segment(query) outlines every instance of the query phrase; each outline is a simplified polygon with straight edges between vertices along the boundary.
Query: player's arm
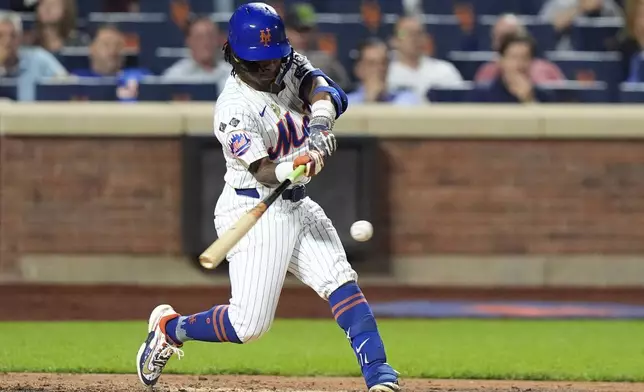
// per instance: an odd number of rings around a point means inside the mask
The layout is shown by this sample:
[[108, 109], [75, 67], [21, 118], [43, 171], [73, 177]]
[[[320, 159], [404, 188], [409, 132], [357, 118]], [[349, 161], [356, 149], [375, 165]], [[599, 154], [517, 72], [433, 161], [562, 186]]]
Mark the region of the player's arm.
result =
[[279, 184], [280, 182], [277, 177], [276, 170], [277, 164], [269, 160], [269, 158], [265, 157], [254, 162], [249, 165], [248, 170], [255, 178], [259, 182], [264, 185], [271, 187]]
[[322, 71], [316, 68], [303, 56], [295, 53], [295, 61], [296, 69], [294, 73], [295, 78], [301, 80], [299, 84], [299, 97], [311, 106], [311, 118], [309, 124], [309, 147], [327, 156], [332, 155], [337, 146], [335, 138], [331, 132], [335, 122], [346, 110], [348, 106], [348, 99], [344, 91], [329, 77]]

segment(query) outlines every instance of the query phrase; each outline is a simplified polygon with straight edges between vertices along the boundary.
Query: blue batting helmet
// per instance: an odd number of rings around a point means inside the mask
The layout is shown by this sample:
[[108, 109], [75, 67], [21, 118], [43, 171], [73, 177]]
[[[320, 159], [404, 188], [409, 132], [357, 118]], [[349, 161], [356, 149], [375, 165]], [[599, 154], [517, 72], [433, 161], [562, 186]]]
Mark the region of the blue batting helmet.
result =
[[277, 13], [274, 8], [264, 3], [257, 2], [242, 5], [235, 10], [229, 21], [228, 43], [236, 56], [244, 61], [261, 61], [285, 58], [291, 54], [292, 48], [287, 38], [283, 21]]

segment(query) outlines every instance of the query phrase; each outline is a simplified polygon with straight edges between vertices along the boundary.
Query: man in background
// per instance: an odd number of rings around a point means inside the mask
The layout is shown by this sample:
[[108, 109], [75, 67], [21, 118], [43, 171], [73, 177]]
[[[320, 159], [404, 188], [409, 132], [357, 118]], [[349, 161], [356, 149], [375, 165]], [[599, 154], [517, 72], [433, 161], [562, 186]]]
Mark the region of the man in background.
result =
[[378, 103], [389, 103], [397, 105], [415, 105], [423, 102], [412, 92], [408, 90], [393, 91], [389, 90], [386, 81], [387, 74], [389, 66], [389, 55], [388, 48], [385, 42], [377, 38], [370, 38], [360, 45], [358, 49], [358, 58], [355, 67], [355, 74], [359, 82], [357, 89], [348, 95], [349, 104]]
[[124, 54], [125, 46], [125, 40], [121, 31], [114, 25], [107, 24], [100, 27], [97, 31], [90, 47], [90, 69], [73, 70], [71, 74], [81, 77], [116, 77], [118, 80], [117, 97], [121, 100], [126, 101], [135, 100], [138, 95], [138, 84], [145, 76], [152, 75], [149, 70], [138, 68], [123, 68], [125, 58]]
[[347, 72], [341, 63], [335, 58], [329, 54], [313, 47], [315, 39], [317, 23], [315, 10], [310, 4], [304, 3], [294, 3], [287, 10], [284, 20], [287, 36], [294, 50], [307, 57], [309, 61], [324, 72], [344, 89], [347, 90], [351, 88], [351, 81]]
[[522, 103], [522, 104], [553, 101], [553, 97], [545, 91], [537, 87], [532, 81], [529, 74], [530, 70], [530, 65], [534, 57], [535, 45], [534, 41], [529, 35], [521, 34], [507, 36], [501, 41], [499, 49], [499, 75], [488, 84], [479, 86], [472, 92], [472, 101], [476, 102], [499, 103]]
[[394, 60], [391, 64], [388, 73], [387, 82], [390, 90], [408, 89], [413, 91], [420, 100], [427, 100], [426, 94], [432, 86], [448, 87], [460, 84], [463, 80], [461, 75], [454, 65], [446, 61], [430, 57], [424, 54], [425, 44], [428, 38], [423, 25], [417, 18], [406, 16], [399, 19], [395, 28], [395, 35], [392, 41], [396, 50]]
[[[515, 34], [528, 34], [526, 28], [516, 16], [512, 14], [505, 14], [500, 17], [494, 25], [491, 33], [492, 49], [498, 53], [501, 42], [505, 37]], [[539, 58], [535, 58], [530, 65], [530, 74], [531, 80], [535, 83], [541, 83], [565, 80], [565, 76], [558, 66], [547, 60]], [[481, 83], [488, 82], [497, 77], [500, 69], [498, 61], [493, 61], [480, 66], [474, 78], [476, 82]]]
[[0, 11], [0, 78], [15, 79], [17, 83], [16, 97], [18, 101], [34, 101], [36, 97], [36, 86], [39, 81], [53, 77], [63, 77], [67, 75], [67, 71], [52, 54], [39, 47], [20, 47], [23, 33], [21, 17], [17, 14], [12, 12]]
[[218, 28], [210, 18], [206, 17], [199, 17], [189, 22], [186, 28], [186, 44], [189, 50], [190, 56], [180, 60], [165, 71], [163, 75], [164, 79], [175, 79], [202, 80], [205, 82], [214, 82], [218, 87], [220, 92], [230, 74], [232, 69], [230, 65], [221, 59], [219, 47], [219, 40], [220, 32]]

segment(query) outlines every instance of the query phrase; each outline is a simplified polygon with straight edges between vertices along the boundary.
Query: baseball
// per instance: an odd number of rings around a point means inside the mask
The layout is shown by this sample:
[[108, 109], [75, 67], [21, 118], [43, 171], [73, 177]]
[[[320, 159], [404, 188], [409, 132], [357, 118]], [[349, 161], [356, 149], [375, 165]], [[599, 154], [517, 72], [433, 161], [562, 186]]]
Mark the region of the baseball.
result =
[[361, 220], [353, 223], [350, 229], [350, 233], [353, 239], [359, 242], [364, 242], [370, 240], [373, 234], [373, 227], [371, 223], [365, 220]]

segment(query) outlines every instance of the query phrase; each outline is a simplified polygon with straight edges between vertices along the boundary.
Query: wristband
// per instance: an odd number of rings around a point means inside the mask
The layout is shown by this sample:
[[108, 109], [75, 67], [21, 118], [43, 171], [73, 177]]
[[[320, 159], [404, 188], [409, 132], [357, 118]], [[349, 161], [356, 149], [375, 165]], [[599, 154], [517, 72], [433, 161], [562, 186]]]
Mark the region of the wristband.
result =
[[277, 180], [281, 183], [286, 180], [286, 179], [294, 169], [293, 166], [293, 162], [283, 162], [278, 164], [277, 164], [275, 168], [275, 173]]
[[336, 110], [334, 104], [326, 100], [317, 100], [311, 107], [311, 118], [319, 117], [323, 117], [329, 121], [332, 126], [336, 117]]

